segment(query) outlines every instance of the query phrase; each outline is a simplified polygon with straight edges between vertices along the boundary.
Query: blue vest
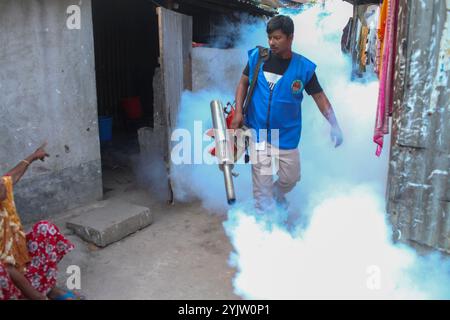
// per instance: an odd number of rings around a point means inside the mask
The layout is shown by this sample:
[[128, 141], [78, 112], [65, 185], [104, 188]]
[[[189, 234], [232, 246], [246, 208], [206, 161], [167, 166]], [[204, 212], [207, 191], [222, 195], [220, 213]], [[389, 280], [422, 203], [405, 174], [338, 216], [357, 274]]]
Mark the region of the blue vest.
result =
[[[246, 125], [251, 128], [257, 131], [257, 142], [266, 141], [282, 149], [293, 149], [297, 148], [300, 140], [302, 125], [301, 103], [303, 99], [303, 93], [304, 87], [311, 79], [315, 71], [316, 65], [306, 58], [294, 52], [288, 68], [283, 76], [276, 84], [273, 91], [270, 90], [269, 85], [264, 75], [263, 70], [264, 62], [261, 66], [254, 91], [252, 100], [248, 107], [246, 119]], [[249, 51], [249, 78], [252, 82], [254, 72], [258, 61], [259, 54], [258, 47]], [[271, 138], [270, 129], [279, 129], [278, 144], [275, 137]], [[261, 134], [261, 129], [266, 129], [268, 134]]]

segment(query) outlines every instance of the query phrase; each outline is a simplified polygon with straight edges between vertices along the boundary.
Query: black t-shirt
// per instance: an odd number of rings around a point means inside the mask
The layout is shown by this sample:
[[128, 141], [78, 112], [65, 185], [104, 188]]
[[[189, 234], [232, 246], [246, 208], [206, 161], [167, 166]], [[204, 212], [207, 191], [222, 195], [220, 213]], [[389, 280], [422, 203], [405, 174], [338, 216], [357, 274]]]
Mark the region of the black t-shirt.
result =
[[[292, 58], [284, 59], [279, 57], [275, 55], [270, 55], [269, 59], [264, 63], [263, 67], [263, 71], [266, 78], [269, 84], [270, 89], [273, 90], [278, 80], [280, 80], [288, 68]], [[305, 85], [305, 91], [310, 95], [322, 92], [323, 90], [319, 82], [315, 73], [314, 73], [310, 81]], [[243, 73], [244, 75], [249, 76], [249, 65], [248, 63]]]

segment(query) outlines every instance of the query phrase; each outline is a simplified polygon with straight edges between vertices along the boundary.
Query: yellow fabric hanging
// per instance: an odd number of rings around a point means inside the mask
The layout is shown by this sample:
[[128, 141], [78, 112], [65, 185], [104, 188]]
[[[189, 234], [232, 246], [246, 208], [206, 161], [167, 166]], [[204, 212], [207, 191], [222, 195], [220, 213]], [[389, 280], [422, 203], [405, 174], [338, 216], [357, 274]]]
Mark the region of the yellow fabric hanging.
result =
[[359, 57], [360, 57], [359, 62], [360, 68], [360, 72], [364, 72], [366, 71], [367, 59], [367, 54], [366, 49], [369, 31], [369, 28], [366, 26], [362, 26], [361, 31], [359, 42], [359, 48], [360, 52]]
[[389, 2], [392, 0], [384, 0], [381, 7], [379, 20], [378, 29], [378, 39], [379, 43], [378, 48], [378, 61], [377, 66], [378, 74], [380, 74], [382, 68], [381, 67], [383, 63], [384, 41], [385, 34], [386, 28], [386, 23], [388, 14]]

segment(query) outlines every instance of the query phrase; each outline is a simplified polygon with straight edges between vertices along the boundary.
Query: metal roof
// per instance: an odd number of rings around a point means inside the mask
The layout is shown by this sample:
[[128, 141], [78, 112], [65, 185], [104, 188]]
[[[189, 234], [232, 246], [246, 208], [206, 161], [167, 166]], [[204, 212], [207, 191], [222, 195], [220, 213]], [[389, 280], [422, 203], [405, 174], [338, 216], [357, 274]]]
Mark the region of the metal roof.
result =
[[318, 0], [149, 0], [159, 5], [165, 7], [170, 7], [169, 4], [188, 5], [191, 7], [201, 8], [213, 11], [222, 11], [226, 10], [233, 11], [242, 11], [258, 15], [272, 16], [277, 14], [279, 8], [299, 8], [306, 3], [316, 1]]
[[224, 12], [225, 11], [242, 11], [247, 12], [251, 14], [258, 15], [272, 16], [277, 14], [277, 10], [275, 6], [268, 5], [268, 2], [265, 0], [262, 1], [258, 0], [150, 0], [158, 5], [169, 8], [173, 5], [177, 4], [181, 6], [186, 5], [195, 8], [200, 8], [212, 11]]
[[354, 5], [374, 4], [379, 4], [383, 1], [381, 0], [342, 0], [348, 2]]

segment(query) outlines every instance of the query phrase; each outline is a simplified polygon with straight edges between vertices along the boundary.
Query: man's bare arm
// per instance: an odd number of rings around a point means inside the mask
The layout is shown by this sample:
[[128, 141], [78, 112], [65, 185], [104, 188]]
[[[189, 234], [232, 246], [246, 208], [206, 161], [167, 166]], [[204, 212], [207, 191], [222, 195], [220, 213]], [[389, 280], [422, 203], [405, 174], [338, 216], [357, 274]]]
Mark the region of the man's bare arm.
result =
[[232, 123], [232, 129], [237, 129], [242, 125], [243, 117], [243, 108], [247, 94], [249, 85], [249, 77], [245, 75], [242, 75], [236, 90], [235, 100], [236, 102], [236, 113]]
[[322, 92], [314, 94], [312, 96], [315, 102], [323, 116], [327, 119], [331, 126], [331, 136], [337, 147], [342, 144], [343, 140], [342, 132], [340, 128], [333, 109], [329, 100], [325, 93], [322, 90]]
[[315, 94], [312, 95], [313, 98], [316, 104], [323, 115], [328, 121], [332, 127], [333, 126], [338, 125], [337, 120], [335, 116], [334, 111], [328, 98], [324, 92], [322, 90], [322, 92]]

